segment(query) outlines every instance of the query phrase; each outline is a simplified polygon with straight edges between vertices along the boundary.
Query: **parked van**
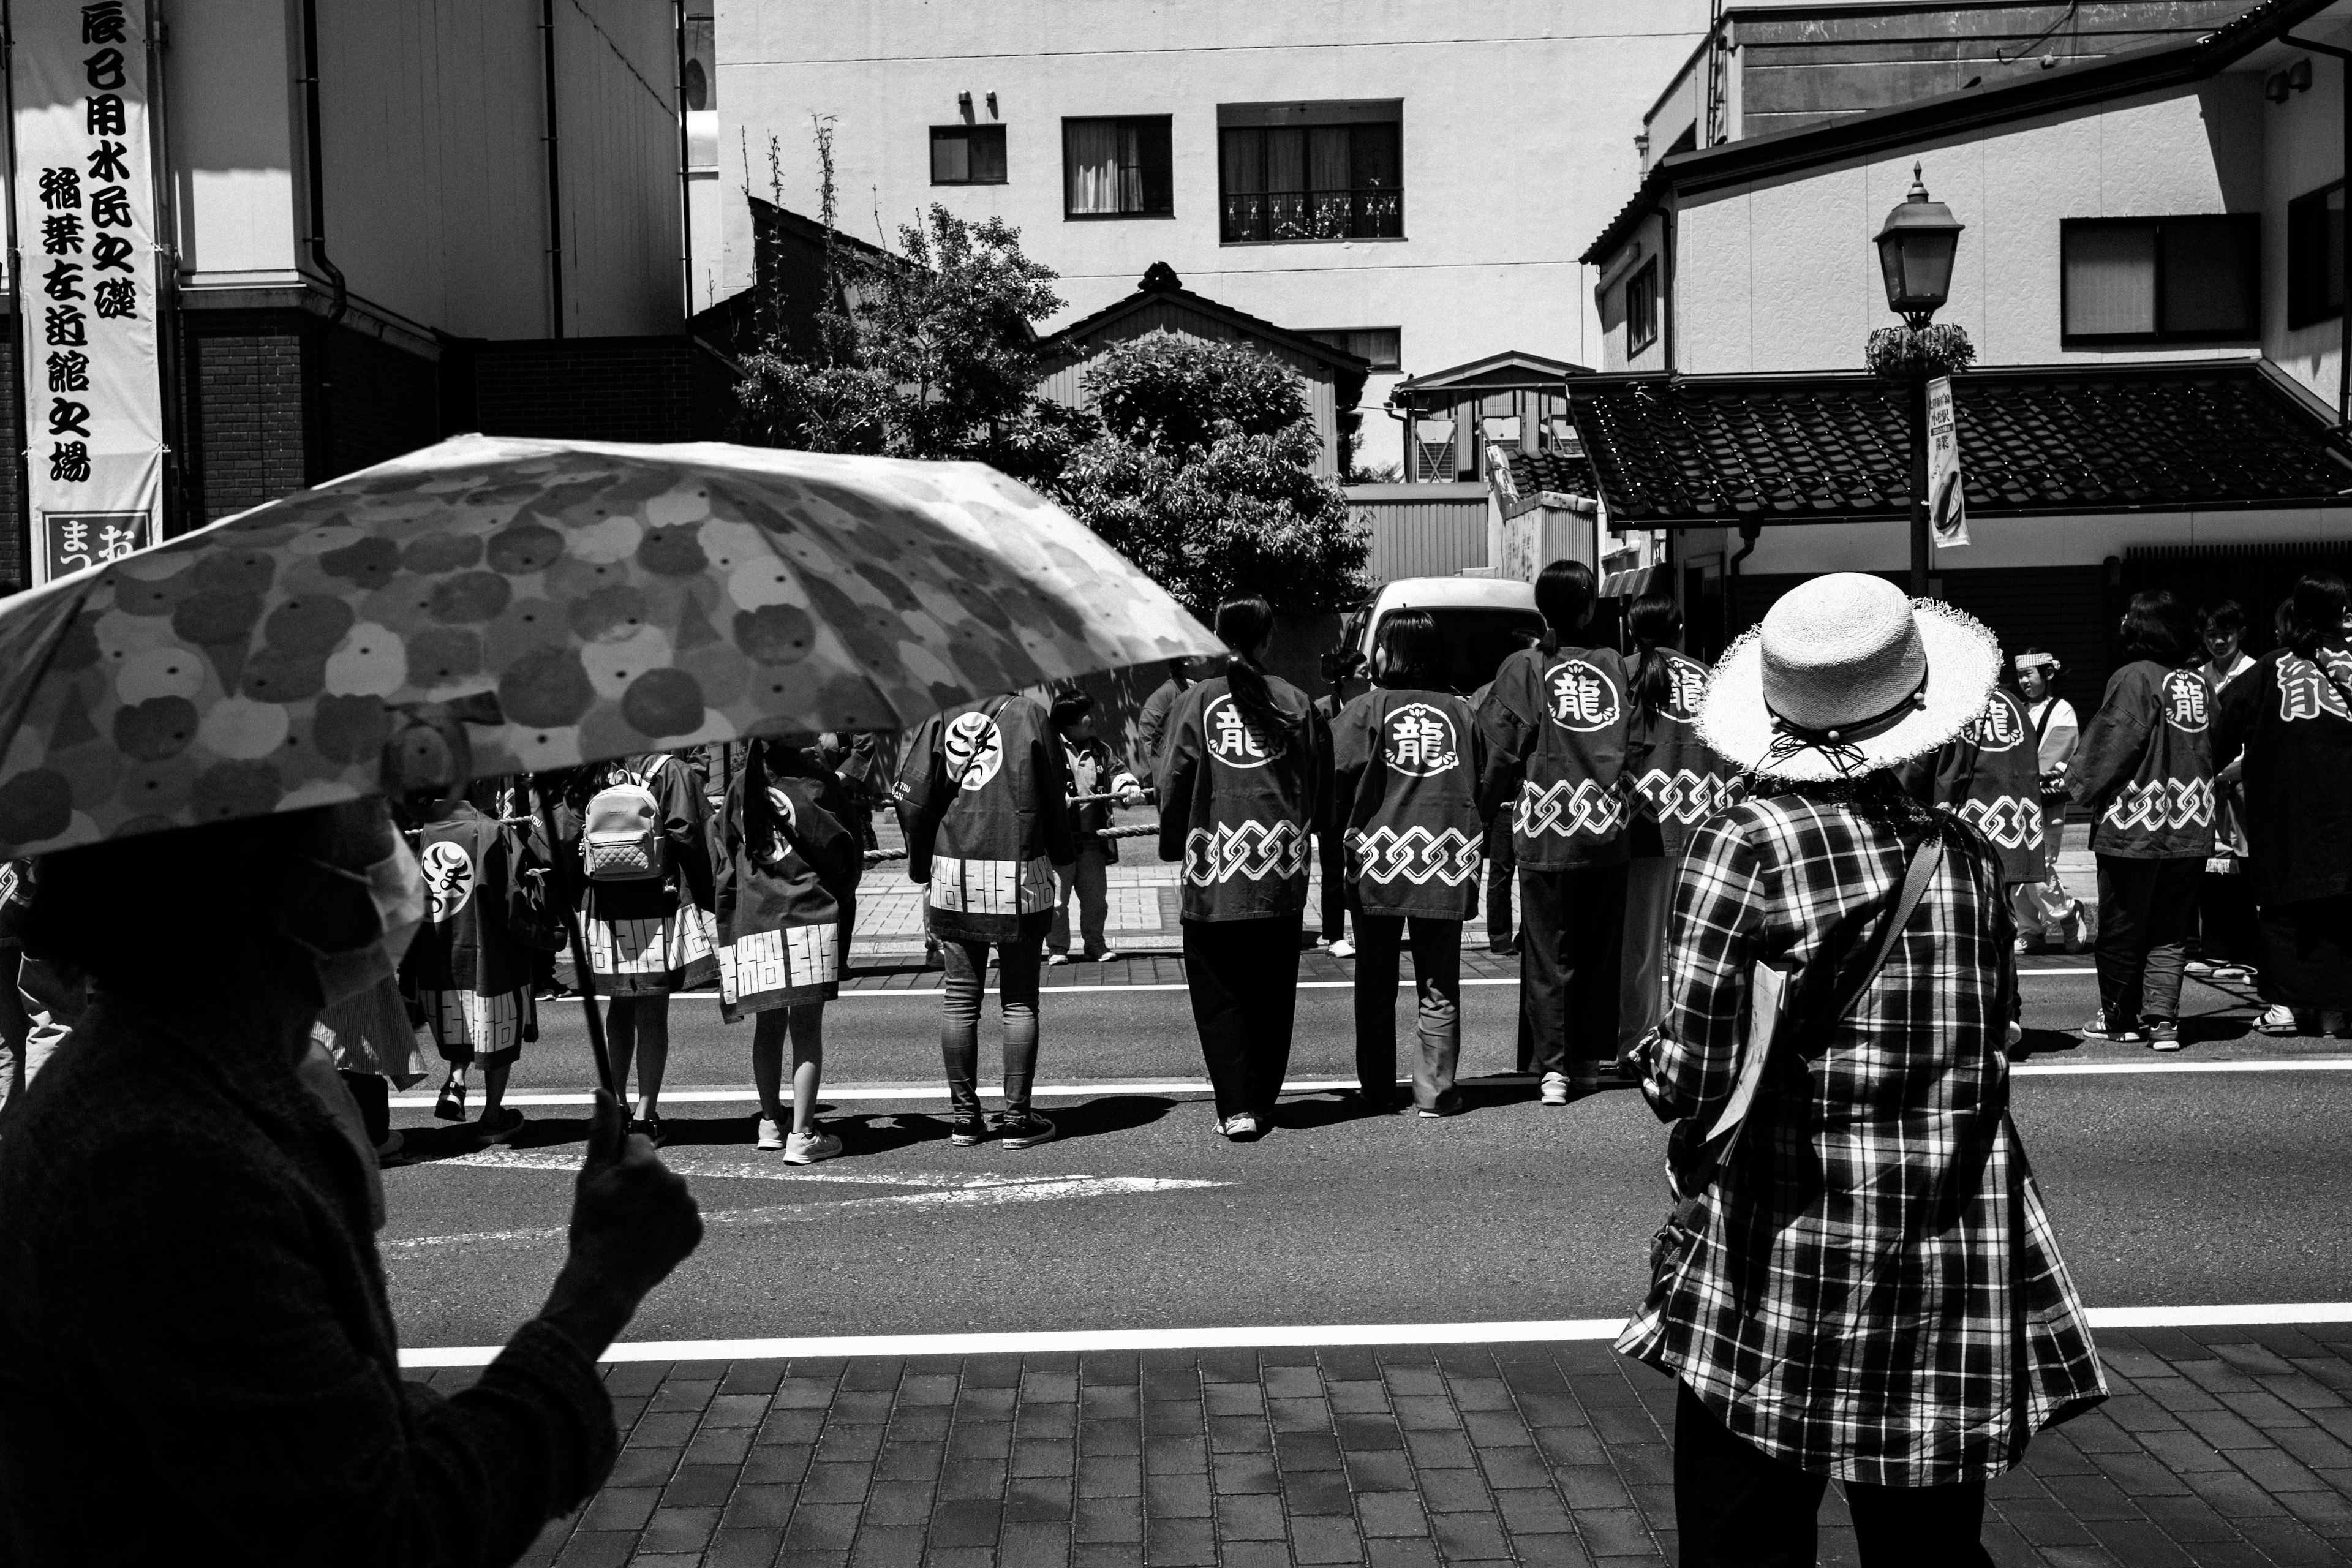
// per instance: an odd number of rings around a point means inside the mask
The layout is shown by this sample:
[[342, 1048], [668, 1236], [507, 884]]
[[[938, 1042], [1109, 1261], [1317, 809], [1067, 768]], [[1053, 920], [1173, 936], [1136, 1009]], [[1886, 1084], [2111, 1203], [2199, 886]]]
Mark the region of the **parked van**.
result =
[[1369, 662], [1382, 618], [1399, 608], [1423, 609], [1433, 616], [1448, 655], [1447, 684], [1465, 697], [1493, 679], [1505, 657], [1544, 638], [1547, 625], [1535, 605], [1533, 584], [1514, 578], [1444, 576], [1400, 579], [1385, 584], [1368, 606], [1352, 614], [1343, 626], [1342, 644]]

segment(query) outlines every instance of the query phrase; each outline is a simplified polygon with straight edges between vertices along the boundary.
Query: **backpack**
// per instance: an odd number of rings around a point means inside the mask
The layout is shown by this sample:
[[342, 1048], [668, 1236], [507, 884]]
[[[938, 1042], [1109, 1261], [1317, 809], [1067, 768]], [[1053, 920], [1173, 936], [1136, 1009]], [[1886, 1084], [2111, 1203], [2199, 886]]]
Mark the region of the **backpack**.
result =
[[647, 786], [624, 776], [596, 793], [588, 803], [583, 821], [582, 851], [585, 874], [591, 881], [608, 882], [661, 879], [667, 872], [665, 820], [658, 801]]

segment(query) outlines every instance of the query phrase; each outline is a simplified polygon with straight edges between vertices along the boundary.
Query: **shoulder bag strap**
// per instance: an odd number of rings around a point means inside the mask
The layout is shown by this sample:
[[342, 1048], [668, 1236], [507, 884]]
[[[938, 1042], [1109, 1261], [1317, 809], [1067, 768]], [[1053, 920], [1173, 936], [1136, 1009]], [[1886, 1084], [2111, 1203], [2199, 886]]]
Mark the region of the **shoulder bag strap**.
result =
[[[1674, 1221], [1686, 1227], [1693, 1224], [1717, 1172], [1728, 1162], [1736, 1149], [1776, 1041], [1782, 1033], [1779, 1004], [1789, 993], [1789, 981], [1782, 980], [1777, 996], [1751, 996], [1751, 1035], [1761, 1032], [1763, 1038], [1750, 1040], [1731, 1100], [1707, 1133], [1711, 1152], [1702, 1170], [1694, 1173], [1689, 1190], [1675, 1209]], [[1847, 988], [1826, 1020], [1831, 1026], [1843, 1018], [1876, 978], [1917, 907], [1943, 857], [1946, 845], [1940, 823], [1909, 857], [1906, 876], [1869, 964]], [[1777, 973], [1759, 967], [1759, 973]]]

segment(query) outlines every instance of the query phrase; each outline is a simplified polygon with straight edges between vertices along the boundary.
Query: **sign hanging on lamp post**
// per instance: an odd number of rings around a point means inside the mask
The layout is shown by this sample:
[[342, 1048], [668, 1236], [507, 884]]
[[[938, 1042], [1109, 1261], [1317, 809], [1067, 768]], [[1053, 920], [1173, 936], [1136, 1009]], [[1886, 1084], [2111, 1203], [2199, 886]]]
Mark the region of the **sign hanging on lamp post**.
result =
[[24, 400], [33, 580], [45, 582], [155, 542], [164, 448], [156, 315], [155, 203], [149, 142], [148, 8], [144, 0], [54, 0], [11, 7], [14, 162], [10, 174], [16, 230], [15, 274], [24, 328]]
[[1956, 410], [1950, 379], [1943, 375], [1928, 380], [1926, 392], [1928, 457], [1928, 524], [1935, 545], [1939, 548], [1964, 546], [1969, 543], [1964, 489], [1957, 436]]

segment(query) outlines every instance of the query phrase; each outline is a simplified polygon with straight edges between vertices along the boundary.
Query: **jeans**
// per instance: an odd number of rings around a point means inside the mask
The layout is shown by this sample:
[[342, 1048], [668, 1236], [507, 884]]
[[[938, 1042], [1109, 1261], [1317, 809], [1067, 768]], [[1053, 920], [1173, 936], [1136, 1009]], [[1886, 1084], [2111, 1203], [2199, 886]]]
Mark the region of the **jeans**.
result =
[[1359, 913], [1354, 994], [1357, 1073], [1366, 1100], [1383, 1107], [1393, 1101], [1396, 1068], [1395, 994], [1399, 984], [1401, 949], [1409, 931], [1416, 984], [1420, 1050], [1412, 1069], [1414, 1103], [1423, 1111], [1452, 1111], [1460, 1106], [1455, 1082], [1460, 1040], [1460, 954], [1463, 922], [1456, 921]]
[[1069, 868], [1056, 868], [1056, 900], [1046, 943], [1048, 950], [1056, 954], [1067, 954], [1071, 945], [1067, 905], [1074, 891], [1078, 903], [1083, 955], [1088, 959], [1099, 958], [1108, 949], [1106, 934], [1108, 906], [1108, 860], [1099, 848], [1085, 847]]
[[1513, 934], [1512, 885], [1516, 873], [1516, 858], [1512, 829], [1512, 807], [1507, 805], [1486, 826], [1485, 907], [1487, 942], [1490, 951], [1509, 946]]
[[1570, 1074], [1573, 1063], [1589, 1070], [1616, 1057], [1628, 864], [1563, 870], [1520, 869], [1522, 1007], [1532, 1040], [1535, 1071]]
[[1244, 1112], [1269, 1119], [1285, 1079], [1292, 1044], [1302, 918], [1298, 911], [1282, 915], [1225, 922], [1183, 921], [1182, 941], [1191, 1001], [1220, 1120]]
[[2177, 1019], [2187, 941], [2194, 933], [2197, 894], [2203, 873], [2203, 858], [2136, 859], [2101, 854], [2097, 858], [2100, 918], [2096, 961], [2104, 1016], [2111, 1027], [2135, 1027], [2144, 1019]]
[[[1021, 935], [996, 946], [1003, 1037], [1003, 1097], [1007, 1111], [1026, 1111], [1030, 1106], [1039, 1041], [1039, 979], [1044, 917], [1024, 919]], [[977, 1082], [979, 1021], [991, 944], [944, 938], [940, 942], [944, 960], [941, 1047], [950, 1098], [958, 1120], [979, 1115], [980, 1100]]]
[[[1772, 1458], [1734, 1434], [1684, 1384], [1678, 1384], [1674, 1439], [1675, 1496], [1682, 1568], [1811, 1568], [1816, 1562], [1817, 1518], [1827, 1479]], [[1980, 1542], [1986, 1486], [1981, 1481], [1923, 1487], [1843, 1483], [1864, 1568], [1991, 1568], [1992, 1560]]]
[[1663, 857], [1638, 858], [1629, 862], [1617, 1037], [1621, 1051], [1663, 1021], [1664, 1011], [1664, 956], [1678, 859]]

